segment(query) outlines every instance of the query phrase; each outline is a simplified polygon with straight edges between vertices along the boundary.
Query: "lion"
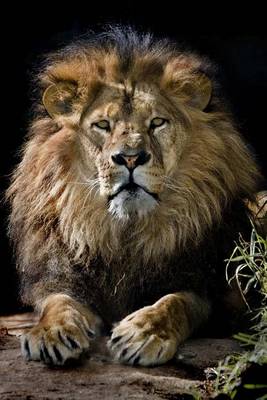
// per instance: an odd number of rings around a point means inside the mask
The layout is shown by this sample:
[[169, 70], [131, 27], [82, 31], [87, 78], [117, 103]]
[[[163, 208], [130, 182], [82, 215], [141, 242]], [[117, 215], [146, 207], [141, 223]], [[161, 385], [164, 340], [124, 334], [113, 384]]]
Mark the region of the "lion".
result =
[[225, 259], [229, 256], [240, 233], [245, 236], [251, 229], [245, 199], [252, 202], [262, 179], [252, 153], [236, 128], [216, 80], [213, 66], [208, 60], [190, 52], [181, 51], [177, 45], [167, 40], [155, 40], [152, 35], [139, 33], [130, 28], [113, 27], [106, 33], [92, 35], [71, 44], [47, 57], [36, 80], [39, 95], [35, 103], [35, 113], [23, 148], [21, 161], [15, 171], [7, 194], [11, 207], [9, 233], [14, 245], [21, 285], [21, 298], [25, 304], [33, 306], [40, 316], [38, 324], [21, 337], [21, 350], [26, 360], [35, 360], [54, 365], [64, 365], [87, 354], [92, 340], [105, 332], [110, 332], [108, 346], [115, 361], [132, 365], [153, 366], [165, 363], [173, 358], [180, 344], [206, 327], [214, 328], [214, 318], [218, 314], [223, 326], [244, 312], [235, 288], [228, 287], [225, 277]]

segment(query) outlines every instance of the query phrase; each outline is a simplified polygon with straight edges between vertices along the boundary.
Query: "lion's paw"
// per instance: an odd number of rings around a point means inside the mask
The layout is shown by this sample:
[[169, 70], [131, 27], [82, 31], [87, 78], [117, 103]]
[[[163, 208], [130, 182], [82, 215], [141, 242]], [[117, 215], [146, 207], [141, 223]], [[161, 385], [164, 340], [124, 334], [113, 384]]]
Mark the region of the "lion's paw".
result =
[[43, 361], [47, 364], [54, 365], [63, 365], [78, 359], [89, 351], [90, 341], [95, 335], [95, 331], [90, 326], [88, 319], [78, 311], [71, 308], [68, 308], [60, 315], [53, 318], [44, 318], [33, 328], [26, 334], [21, 337], [21, 348], [23, 356], [27, 360]]
[[136, 365], [149, 366], [162, 364], [172, 359], [177, 349], [178, 344], [177, 335], [171, 326], [168, 316], [160, 313], [157, 307], [153, 306], [149, 306], [141, 309], [128, 316], [119, 323], [113, 330], [112, 335], [108, 343], [111, 352], [116, 360], [126, 364]]

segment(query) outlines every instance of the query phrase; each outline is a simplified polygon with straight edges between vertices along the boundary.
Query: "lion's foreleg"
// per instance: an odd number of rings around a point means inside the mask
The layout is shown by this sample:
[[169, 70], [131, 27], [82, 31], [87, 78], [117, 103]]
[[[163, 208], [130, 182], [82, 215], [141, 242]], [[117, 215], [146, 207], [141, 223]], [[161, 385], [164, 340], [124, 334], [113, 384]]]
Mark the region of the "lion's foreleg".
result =
[[170, 294], [165, 296], [151, 306], [148, 306], [138, 310], [125, 318], [114, 328], [111, 338], [109, 342], [109, 346], [116, 360], [126, 363], [133, 364], [139, 364], [144, 366], [162, 364], [173, 358], [179, 344], [183, 342], [202, 322], [206, 320], [209, 314], [209, 307], [208, 302], [191, 292], [178, 292], [180, 293]]
[[97, 333], [101, 321], [86, 307], [66, 294], [58, 293], [50, 295], [40, 302], [38, 306], [40, 313], [40, 318], [39, 323], [26, 334], [22, 336], [21, 343], [22, 353], [27, 360], [41, 360], [48, 364], [61, 365], [65, 364], [69, 360], [78, 359], [83, 354], [87, 352], [89, 348], [90, 341]]

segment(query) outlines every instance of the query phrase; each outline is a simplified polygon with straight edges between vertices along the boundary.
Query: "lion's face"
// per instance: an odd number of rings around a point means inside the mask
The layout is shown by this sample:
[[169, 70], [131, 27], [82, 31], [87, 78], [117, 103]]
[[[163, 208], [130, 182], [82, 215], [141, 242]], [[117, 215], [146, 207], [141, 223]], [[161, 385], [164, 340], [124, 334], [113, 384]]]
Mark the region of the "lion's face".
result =
[[[76, 131], [79, 151], [76, 161], [82, 174], [82, 181], [88, 182], [95, 197], [87, 199], [92, 203], [96, 197], [105, 201], [103, 207], [119, 219], [127, 219], [131, 217], [142, 217], [157, 210], [159, 204], [163, 204], [166, 200], [173, 175], [179, 168], [179, 162], [190, 136], [186, 122], [189, 119], [187, 109], [194, 109], [201, 113], [210, 100], [211, 92], [211, 84], [208, 78], [201, 74], [189, 74], [183, 60], [174, 58], [165, 66], [160, 66], [160, 72], [143, 75], [144, 69], [142, 65], [132, 74], [118, 76], [120, 69], [117, 56], [113, 59], [105, 53], [96, 63], [100, 69], [105, 67], [105, 79], [97, 73], [97, 78], [87, 65], [85, 70], [83, 65], [79, 76], [80, 64], [59, 65], [60, 75], [58, 82], [48, 87], [44, 93], [43, 102], [50, 116], [64, 126], [71, 124], [71, 129]], [[67, 72], [72, 82], [63, 79], [62, 70]], [[153, 59], [148, 61], [149, 68], [154, 65]], [[74, 74], [79, 75], [74, 79]]]
[[[176, 166], [185, 142], [185, 136], [177, 119], [171, 114], [171, 108], [157, 89], [144, 85], [126, 88], [121, 83], [110, 87], [106, 87], [101, 94], [84, 115], [82, 121], [82, 131], [83, 139], [89, 139], [90, 143], [98, 149], [98, 155], [94, 158], [99, 186], [99, 195], [106, 199], [108, 210], [116, 216], [122, 219], [127, 218], [132, 215], [143, 216], [157, 207], [158, 202], [162, 201], [161, 196], [165, 186], [164, 182]], [[88, 154], [88, 164], [92, 165], [92, 157]]]

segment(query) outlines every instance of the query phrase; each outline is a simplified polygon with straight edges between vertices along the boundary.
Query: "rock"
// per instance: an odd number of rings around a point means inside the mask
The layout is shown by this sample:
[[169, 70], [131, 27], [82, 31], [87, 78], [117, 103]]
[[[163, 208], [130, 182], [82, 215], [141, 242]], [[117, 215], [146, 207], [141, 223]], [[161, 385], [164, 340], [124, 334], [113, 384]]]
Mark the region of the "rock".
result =
[[212, 367], [217, 365], [219, 361], [226, 357], [227, 355], [235, 353], [239, 353], [243, 351], [238, 341], [230, 338], [217, 339], [213, 338], [202, 338], [200, 339], [196, 339], [185, 341], [187, 342], [180, 346], [176, 354], [175, 359], [178, 364], [183, 365], [189, 366], [198, 369], [203, 370], [208, 367]]
[[23, 399], [32, 400], [36, 399], [55, 400], [66, 399], [93, 400], [122, 400], [127, 399], [164, 400], [193, 399], [192, 394], [198, 394], [197, 398], [206, 399], [211, 398], [207, 394], [204, 369], [208, 367], [214, 367], [220, 359], [233, 352], [240, 351], [240, 347], [237, 342], [231, 339], [195, 339], [189, 340], [179, 348], [174, 360], [166, 365], [152, 368], [132, 367], [115, 363], [111, 358], [106, 345], [107, 338], [103, 337], [92, 342], [89, 358], [83, 364], [75, 367], [51, 368], [39, 362], [25, 362], [21, 357], [19, 339], [15, 336], [11, 336], [10, 332], [17, 335], [25, 325], [29, 327], [37, 321], [31, 315], [0, 317], [0, 399], [7, 400]]
[[196, 392], [202, 383], [200, 380], [180, 377], [184, 373], [179, 373], [179, 369], [172, 365], [152, 368], [133, 367], [112, 363], [105, 354], [91, 354], [91, 358], [82, 365], [74, 368], [50, 368], [38, 362], [25, 362], [20, 355], [19, 342], [17, 337], [6, 336], [1, 346], [0, 359], [0, 396], [1, 400], [25, 399], [29, 400], [40, 399], [53, 399], [105, 400], [139, 399], [156, 400], [167, 399], [171, 400], [180, 399], [192, 399], [191, 393]]

